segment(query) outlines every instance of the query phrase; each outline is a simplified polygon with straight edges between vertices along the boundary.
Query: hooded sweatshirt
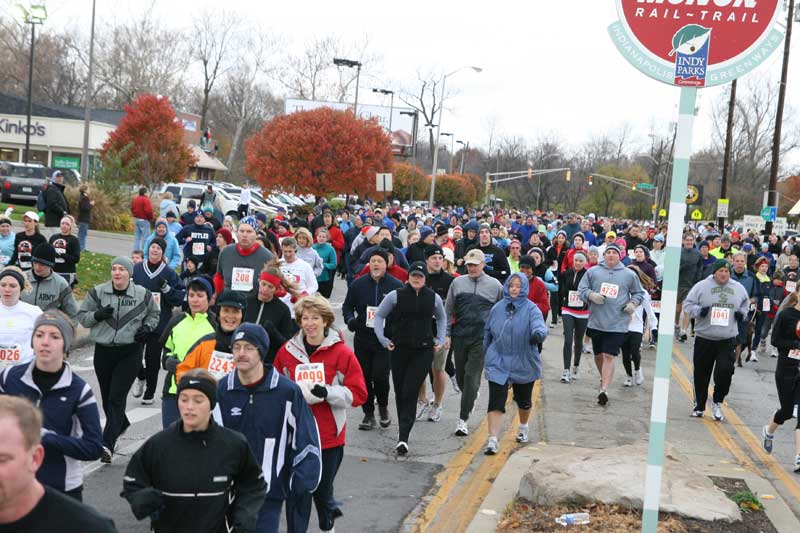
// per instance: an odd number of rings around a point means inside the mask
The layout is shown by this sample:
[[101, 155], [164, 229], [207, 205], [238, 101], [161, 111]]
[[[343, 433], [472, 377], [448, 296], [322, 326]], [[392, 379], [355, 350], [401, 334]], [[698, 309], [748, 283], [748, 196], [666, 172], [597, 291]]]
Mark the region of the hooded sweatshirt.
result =
[[[588, 304], [590, 312], [588, 327], [599, 331], [627, 333], [630, 317], [623, 309], [627, 303], [632, 302], [638, 306], [642, 304], [644, 293], [636, 273], [625, 267], [621, 261], [615, 267], [609, 268], [604, 261], [588, 270], [581, 280], [578, 288], [581, 299]], [[605, 294], [605, 302], [600, 305], [590, 302], [588, 295], [593, 292]]]
[[[493, 306], [485, 323], [483, 344], [485, 355], [485, 374], [488, 381], [501, 384], [510, 383], [528, 384], [540, 378], [542, 364], [540, 354], [536, 345], [531, 342], [531, 337], [535, 334], [544, 339], [548, 332], [544, 319], [538, 307], [527, 298], [529, 286], [527, 278], [522, 273], [513, 273], [503, 286], [503, 298]], [[510, 282], [515, 279], [521, 280], [521, 289], [517, 298], [512, 298], [509, 292]]]

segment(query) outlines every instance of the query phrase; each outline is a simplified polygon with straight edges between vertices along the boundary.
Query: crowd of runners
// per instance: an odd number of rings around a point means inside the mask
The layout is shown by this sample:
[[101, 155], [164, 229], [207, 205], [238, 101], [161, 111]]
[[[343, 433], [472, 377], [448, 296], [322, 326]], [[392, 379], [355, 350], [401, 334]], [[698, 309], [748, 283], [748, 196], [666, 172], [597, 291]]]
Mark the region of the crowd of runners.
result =
[[[770, 454], [776, 428], [796, 415], [800, 353], [800, 244], [793, 239], [689, 223], [683, 233], [676, 317], [662, 317], [660, 305], [667, 225], [587, 215], [542, 213], [521, 209], [426, 208], [377, 203], [332, 210], [322, 199], [307, 216], [281, 212], [270, 221], [262, 214], [251, 216], [244, 195], [237, 219], [216, 217], [212, 186], [183, 213], [165, 196], [156, 219], [145, 189], [132, 202], [138, 233], [132, 255], [113, 259], [108, 281], [91, 288], [79, 305], [71, 294], [82, 243], [73, 242], [71, 217], [62, 211], [49, 243], [40, 233], [38, 213], [26, 212], [23, 231], [10, 240], [10, 220], [0, 219], [2, 238], [14, 243], [0, 273], [0, 440], [8, 470], [0, 479], [0, 531], [49, 531], [56, 516], [60, 531], [115, 531], [112, 522], [82, 503], [82, 461], [113, 462], [118, 440], [130, 425], [125, 413], [129, 395], [146, 406], [160, 400], [163, 430], [148, 439], [128, 462], [121, 490], [137, 520], [149, 520], [156, 532], [274, 532], [285, 514], [289, 532], [308, 530], [313, 506], [321, 531], [331, 531], [344, 510], [333, 494], [346, 443], [348, 409], [361, 407], [360, 431], [398, 427], [394, 454], [413, 454], [412, 432], [417, 421], [441, 422], [445, 389], [461, 394], [454, 438], [467, 436], [483, 378], [488, 382], [488, 455], [496, 454], [509, 388], [518, 407], [516, 442], [528, 442], [534, 383], [542, 377], [542, 349], [552, 328], [563, 328], [561, 383], [597, 388], [597, 402], [603, 407], [645, 381], [641, 351], [655, 347], [660, 321], [674, 324], [678, 342], [693, 343], [695, 402], [688, 411], [694, 417], [706, 416], [710, 379], [714, 378], [710, 417], [720, 422], [736, 365], [757, 365], [760, 357], [777, 357], [776, 384], [781, 407], [763, 429], [763, 448]], [[67, 363], [77, 323], [88, 329], [105, 421], [102, 425], [94, 390]], [[592, 356], [601, 382], [582, 383], [582, 356]], [[339, 322], [329, 299], [336, 284], [347, 287]], [[620, 353], [626, 378], [613, 380]], [[794, 468], [800, 473], [800, 424]], [[66, 259], [73, 271], [59, 271]], [[388, 401], [394, 396], [394, 419]]]

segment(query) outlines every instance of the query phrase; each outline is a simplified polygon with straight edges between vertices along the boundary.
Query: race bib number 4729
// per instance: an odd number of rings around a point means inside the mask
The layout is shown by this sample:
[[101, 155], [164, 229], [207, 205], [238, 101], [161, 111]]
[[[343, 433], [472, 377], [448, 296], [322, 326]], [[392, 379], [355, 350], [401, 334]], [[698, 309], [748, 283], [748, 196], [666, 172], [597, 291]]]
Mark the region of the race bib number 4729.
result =
[[605, 282], [601, 284], [600, 294], [608, 298], [617, 298], [619, 291], [619, 286], [615, 284]]

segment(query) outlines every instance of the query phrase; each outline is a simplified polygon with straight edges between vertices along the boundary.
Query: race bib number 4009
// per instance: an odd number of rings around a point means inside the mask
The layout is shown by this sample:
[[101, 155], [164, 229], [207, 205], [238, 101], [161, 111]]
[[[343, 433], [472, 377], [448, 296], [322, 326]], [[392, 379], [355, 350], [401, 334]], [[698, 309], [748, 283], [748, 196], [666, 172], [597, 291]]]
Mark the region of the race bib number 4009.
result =
[[295, 369], [295, 381], [299, 383], [305, 383], [312, 387], [315, 385], [325, 385], [324, 363], [310, 363], [297, 365]]

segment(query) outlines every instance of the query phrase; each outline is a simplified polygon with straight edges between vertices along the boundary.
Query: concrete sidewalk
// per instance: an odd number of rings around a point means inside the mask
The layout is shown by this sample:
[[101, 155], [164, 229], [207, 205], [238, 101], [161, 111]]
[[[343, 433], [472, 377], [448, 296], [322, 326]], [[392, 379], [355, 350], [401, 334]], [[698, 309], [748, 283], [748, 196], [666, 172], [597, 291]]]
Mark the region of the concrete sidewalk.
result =
[[[609, 404], [603, 408], [596, 403], [599, 378], [592, 355], [584, 356], [580, 366], [580, 379], [569, 384], [561, 383], [563, 337], [559, 328], [551, 330], [544, 347], [542, 388], [538, 406], [531, 421], [531, 444], [517, 448], [493, 483], [467, 531], [482, 532], [494, 530], [505, 508], [516, 496], [521, 477], [534, 460], [545, 460], [555, 449], [567, 447], [606, 448], [648, 441], [652, 381], [656, 350], [643, 350], [642, 365], [646, 382], [640, 387], [626, 388], [622, 386], [625, 375], [620, 359], [613, 384], [609, 390]], [[754, 453], [732, 436], [732, 412], [723, 423], [713, 422], [708, 415], [704, 420], [688, 417], [692, 403], [691, 371], [683, 363], [683, 359], [676, 355], [674, 359], [669, 401], [667, 440], [698, 469], [709, 475], [744, 478], [757, 495], [769, 494], [776, 498], [763, 500], [768, 515], [779, 531], [800, 531], [800, 523], [796, 517], [798, 501], [792, 497], [791, 487], [775, 486], [767, 472], [767, 465], [753, 457]]]

